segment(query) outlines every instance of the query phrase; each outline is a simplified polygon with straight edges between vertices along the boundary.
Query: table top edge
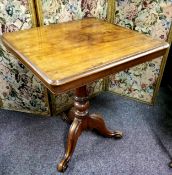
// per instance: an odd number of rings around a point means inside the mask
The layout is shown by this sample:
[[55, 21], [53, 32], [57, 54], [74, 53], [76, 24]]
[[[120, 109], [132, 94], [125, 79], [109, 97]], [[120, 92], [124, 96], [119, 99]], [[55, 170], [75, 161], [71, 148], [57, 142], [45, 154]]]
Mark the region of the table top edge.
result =
[[[78, 75], [74, 75], [65, 79], [57, 80], [52, 80], [35, 65], [31, 62], [30, 63], [29, 59], [22, 54], [13, 47], [2, 35], [2, 40], [6, 47], [7, 47], [12, 51], [24, 65], [33, 71], [37, 74], [38, 78], [44, 79], [46, 83], [50, 85], [51, 86], [60, 86], [70, 82], [92, 74], [100, 72], [104, 70], [118, 65], [121, 64], [134, 60], [140, 57], [142, 57], [158, 51], [166, 49], [170, 46], [169, 45], [167, 42], [162, 42], [160, 46], [157, 47], [152, 49], [145, 52], [141, 52], [135, 55], [125, 57], [118, 61], [111, 62], [98, 67], [93, 69], [94, 70], [89, 70], [81, 73]], [[23, 62], [24, 60], [24, 64]]]

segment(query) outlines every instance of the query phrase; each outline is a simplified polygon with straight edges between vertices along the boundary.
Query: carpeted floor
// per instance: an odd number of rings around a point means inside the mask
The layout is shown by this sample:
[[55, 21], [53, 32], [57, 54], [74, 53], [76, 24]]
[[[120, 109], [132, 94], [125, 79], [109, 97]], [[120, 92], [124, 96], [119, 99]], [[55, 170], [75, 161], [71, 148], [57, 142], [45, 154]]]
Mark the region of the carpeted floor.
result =
[[[119, 140], [115, 140], [111, 138], [104, 138], [96, 133], [88, 131], [84, 132], [79, 139], [78, 143], [68, 169], [64, 174], [67, 175], [172, 175], [172, 170], [168, 166], [172, 153], [172, 92], [166, 89], [161, 89], [155, 106], [151, 106], [134, 101], [115, 95], [108, 93], [104, 93], [91, 100], [91, 111], [98, 111], [103, 114], [108, 128], [122, 130], [125, 134], [123, 139]], [[30, 114], [8, 111], [4, 110], [0, 110], [0, 175], [57, 175], [62, 173], [56, 172], [56, 165], [61, 159], [64, 153], [65, 144], [69, 126], [61, 120], [59, 116], [48, 118], [30, 115]]]

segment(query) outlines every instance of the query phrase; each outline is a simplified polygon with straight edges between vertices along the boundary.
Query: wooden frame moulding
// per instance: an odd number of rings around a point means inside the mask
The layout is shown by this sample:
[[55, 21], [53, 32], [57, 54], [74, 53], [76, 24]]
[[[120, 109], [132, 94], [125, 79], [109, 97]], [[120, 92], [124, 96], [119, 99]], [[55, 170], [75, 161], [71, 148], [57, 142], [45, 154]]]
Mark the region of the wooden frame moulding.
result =
[[29, 10], [31, 15], [32, 27], [36, 27], [37, 25], [36, 13], [34, 0], [28, 0]]
[[115, 17], [115, 13], [114, 13], [116, 10], [116, 0], [106, 0], [108, 1], [107, 14], [107, 21], [113, 24], [114, 22]]
[[36, 16], [38, 25], [36, 26], [43, 26], [44, 24], [44, 19], [43, 15], [42, 4], [41, 0], [33, 0], [34, 2], [36, 12]]

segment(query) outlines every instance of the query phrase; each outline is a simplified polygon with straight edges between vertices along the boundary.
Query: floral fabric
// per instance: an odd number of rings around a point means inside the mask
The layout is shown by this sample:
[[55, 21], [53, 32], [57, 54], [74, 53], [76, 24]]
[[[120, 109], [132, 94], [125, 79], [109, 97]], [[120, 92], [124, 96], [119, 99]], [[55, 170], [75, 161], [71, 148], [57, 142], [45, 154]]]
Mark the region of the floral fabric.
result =
[[106, 19], [107, 15], [107, 12], [108, 0], [82, 0], [82, 10], [85, 14], [84, 17], [95, 17], [101, 19]]
[[2, 0], [4, 1], [0, 1], [0, 34], [1, 36], [3, 32], [10, 32], [19, 30], [23, 29], [27, 29], [32, 27], [31, 15], [29, 11], [29, 5], [27, 0]]
[[[172, 0], [117, 0], [116, 6], [115, 23], [121, 26], [126, 27], [151, 36], [158, 39], [167, 40], [171, 24], [172, 18]], [[159, 75], [162, 74], [162, 70], [160, 73], [160, 67], [162, 63], [162, 58], [156, 58], [156, 59], [134, 67], [127, 70], [114, 75], [110, 76], [109, 83], [109, 90], [114, 92], [144, 101], [150, 103], [152, 101]]]
[[[39, 80], [37, 80], [33, 74], [28, 70], [19, 62], [17, 60], [12, 54], [7, 51], [1, 40], [0, 41], [0, 83], [1, 81], [0, 88], [0, 105], [2, 108], [23, 111], [28, 112], [45, 114], [49, 114], [49, 109], [48, 107], [46, 89], [42, 85]], [[28, 29], [32, 27], [31, 13], [29, 10], [29, 5], [27, 0], [4, 0], [0, 2], [0, 35], [5, 32], [10, 32], [19, 30]]]
[[84, 17], [97, 17], [103, 19], [105, 19], [107, 14], [107, 0], [41, 0], [43, 17], [43, 23], [47, 25], [48, 24], [55, 23], [59, 23], [68, 21], [81, 19]]

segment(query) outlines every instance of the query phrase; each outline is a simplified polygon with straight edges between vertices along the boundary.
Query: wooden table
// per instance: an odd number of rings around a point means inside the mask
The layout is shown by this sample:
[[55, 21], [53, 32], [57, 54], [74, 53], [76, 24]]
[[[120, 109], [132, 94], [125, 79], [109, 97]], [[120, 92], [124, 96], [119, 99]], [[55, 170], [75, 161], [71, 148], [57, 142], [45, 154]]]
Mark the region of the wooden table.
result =
[[76, 95], [74, 99], [74, 108], [69, 113], [69, 117], [73, 122], [70, 128], [67, 143], [66, 154], [58, 166], [58, 171], [65, 171], [73, 153], [78, 139], [83, 130], [88, 129], [96, 129], [103, 135], [107, 137], [122, 138], [122, 132], [118, 131], [109, 131], [106, 127], [104, 121], [100, 115], [96, 114], [88, 114], [89, 102], [87, 96], [86, 84], [98, 79], [120, 71], [163, 55], [169, 46], [168, 43], [153, 39], [137, 32], [127, 29], [93, 18], [86, 18], [86, 19], [36, 28], [33, 28], [28, 30], [4, 34], [2, 39], [7, 48], [28, 68], [37, 76], [52, 93], [56, 95], [63, 92], [73, 89], [76, 89]]

